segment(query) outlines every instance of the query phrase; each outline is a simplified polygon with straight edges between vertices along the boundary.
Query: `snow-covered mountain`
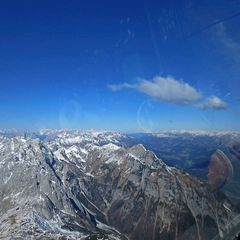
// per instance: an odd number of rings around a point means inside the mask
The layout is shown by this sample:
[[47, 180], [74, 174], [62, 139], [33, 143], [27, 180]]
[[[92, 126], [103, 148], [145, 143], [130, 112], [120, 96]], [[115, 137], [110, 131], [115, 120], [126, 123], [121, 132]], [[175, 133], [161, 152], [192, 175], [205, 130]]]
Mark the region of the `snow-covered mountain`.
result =
[[111, 132], [52, 130], [43, 130], [35, 133], [19, 134], [8, 134], [1, 132], [0, 138], [0, 239], [143, 239], [211, 239], [216, 236], [223, 238], [225, 233], [232, 227], [232, 220], [237, 216], [237, 211], [224, 195], [211, 193], [207, 184], [176, 168], [168, 166], [152, 152], [140, 144], [130, 147], [126, 144], [130, 137], [124, 134]]

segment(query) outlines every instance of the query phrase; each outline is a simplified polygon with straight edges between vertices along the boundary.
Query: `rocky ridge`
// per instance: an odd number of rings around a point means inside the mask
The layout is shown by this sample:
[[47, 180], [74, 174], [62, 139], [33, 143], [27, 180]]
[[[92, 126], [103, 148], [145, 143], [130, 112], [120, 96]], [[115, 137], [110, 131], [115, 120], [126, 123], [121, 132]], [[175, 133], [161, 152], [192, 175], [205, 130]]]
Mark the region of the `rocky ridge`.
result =
[[174, 167], [169, 167], [151, 151], [146, 150], [144, 146], [140, 144], [127, 148], [122, 140], [127, 137], [119, 133], [104, 132], [58, 131], [43, 131], [33, 135], [19, 135], [11, 136], [3, 134], [0, 135], [0, 239], [210, 239], [215, 236], [222, 238], [231, 226], [231, 220], [237, 215], [236, 211], [224, 196], [210, 193], [207, 184]]

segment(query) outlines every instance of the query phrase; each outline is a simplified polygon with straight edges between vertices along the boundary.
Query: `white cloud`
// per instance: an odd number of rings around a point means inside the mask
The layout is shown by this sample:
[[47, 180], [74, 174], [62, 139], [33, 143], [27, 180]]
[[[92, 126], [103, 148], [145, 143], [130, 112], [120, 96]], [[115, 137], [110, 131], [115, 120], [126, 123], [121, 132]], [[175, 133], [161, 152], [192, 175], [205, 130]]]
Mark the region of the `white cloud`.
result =
[[204, 110], [208, 109], [212, 109], [219, 110], [226, 109], [228, 105], [227, 104], [227, 103], [220, 99], [220, 98], [216, 96], [212, 96], [208, 98], [202, 103], [197, 105], [197, 107]]
[[117, 91], [121, 90], [125, 88], [135, 88], [135, 85], [132, 85], [127, 83], [123, 83], [121, 84], [112, 84], [108, 85], [108, 89], [109, 88], [113, 91]]
[[157, 76], [150, 80], [141, 79], [135, 84], [130, 84], [126, 83], [115, 85], [108, 85], [109, 88], [114, 91], [121, 90], [125, 88], [131, 88], [143, 93], [160, 101], [165, 102], [177, 104], [190, 104], [198, 100], [201, 96], [200, 92], [193, 87], [189, 84], [182, 81], [177, 80], [172, 77], [168, 76], [168, 77]]

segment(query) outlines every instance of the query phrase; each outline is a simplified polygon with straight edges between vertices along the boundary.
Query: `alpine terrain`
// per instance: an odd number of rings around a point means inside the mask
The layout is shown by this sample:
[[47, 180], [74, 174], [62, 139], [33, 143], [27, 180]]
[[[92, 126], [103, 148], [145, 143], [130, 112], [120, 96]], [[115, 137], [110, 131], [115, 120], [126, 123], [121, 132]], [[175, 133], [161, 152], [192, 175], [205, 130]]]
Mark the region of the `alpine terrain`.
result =
[[129, 146], [130, 136], [121, 133], [71, 130], [42, 130], [37, 132], [24, 134], [18, 133], [1, 132], [0, 137], [0, 239], [124, 239], [135, 240], [180, 239], [184, 240], [223, 239], [225, 235], [233, 226], [234, 220], [238, 215], [238, 210], [222, 192], [212, 192], [207, 183], [175, 167], [170, 167], [153, 153], [141, 144]]

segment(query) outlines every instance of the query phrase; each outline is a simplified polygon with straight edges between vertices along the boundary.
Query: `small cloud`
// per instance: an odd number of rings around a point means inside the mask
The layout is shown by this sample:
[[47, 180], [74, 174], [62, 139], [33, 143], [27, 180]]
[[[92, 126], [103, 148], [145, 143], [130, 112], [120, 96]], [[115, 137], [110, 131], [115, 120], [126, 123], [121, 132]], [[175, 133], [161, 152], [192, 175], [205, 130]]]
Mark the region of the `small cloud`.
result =
[[202, 103], [197, 105], [197, 107], [204, 110], [209, 109], [221, 110], [226, 109], [228, 105], [227, 104], [227, 103], [220, 99], [220, 98], [216, 96], [212, 96], [208, 98]]
[[137, 87], [138, 90], [150, 96], [159, 100], [160, 101], [172, 103], [177, 104], [189, 104], [194, 102], [200, 98], [201, 96], [200, 92], [199, 92], [193, 87], [189, 84], [182, 81], [177, 80], [171, 77], [167, 77], [157, 76], [158, 77], [154, 77], [152, 81], [141, 79]]
[[108, 85], [108, 88], [112, 90], [113, 91], [117, 91], [127, 88], [134, 88], [135, 85], [130, 84], [126, 83], [121, 83], [123, 84], [112, 84]]
[[150, 80], [141, 79], [135, 84], [129, 84], [127, 83], [111, 85], [107, 86], [113, 91], [121, 90], [127, 88], [131, 88], [143, 93], [158, 100], [162, 102], [166, 102], [176, 104], [182, 105], [189, 104], [193, 103], [201, 97], [201, 93], [194, 88], [194, 87], [187, 83], [179, 80], [177, 80], [172, 77], [168, 76], [168, 77], [157, 76]]

